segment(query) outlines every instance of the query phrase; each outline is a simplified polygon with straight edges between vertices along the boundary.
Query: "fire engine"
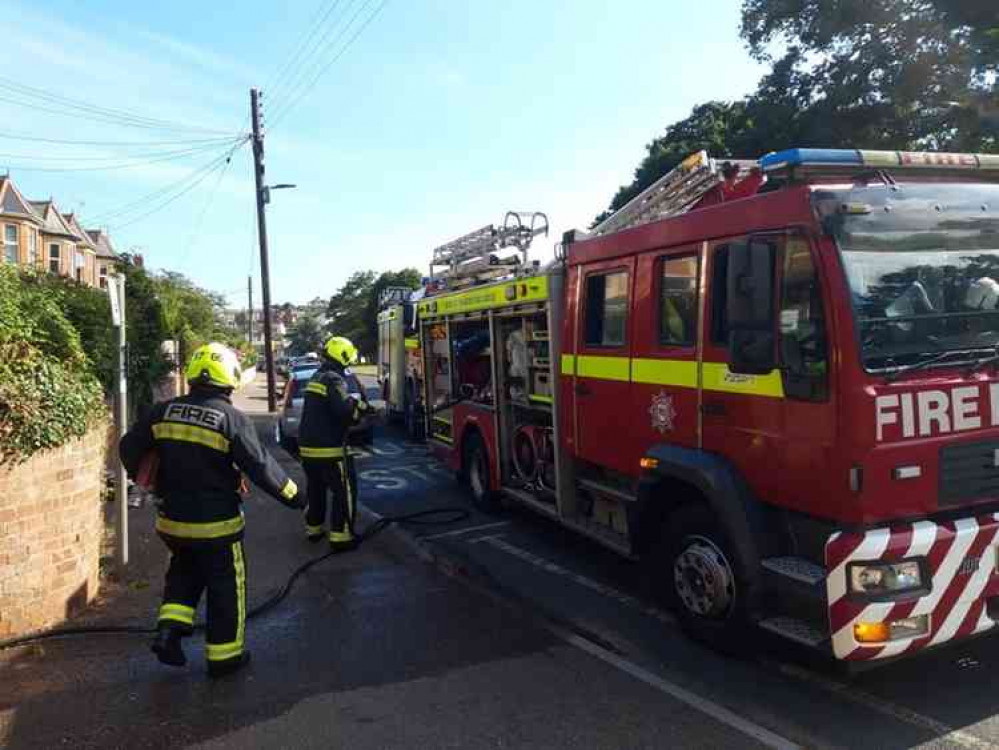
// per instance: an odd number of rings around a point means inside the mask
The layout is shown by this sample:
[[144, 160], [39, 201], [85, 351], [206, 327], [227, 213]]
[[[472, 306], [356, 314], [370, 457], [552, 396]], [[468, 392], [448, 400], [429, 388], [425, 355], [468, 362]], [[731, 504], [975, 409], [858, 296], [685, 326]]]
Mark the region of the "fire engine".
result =
[[[999, 375], [999, 156], [795, 148], [750, 162], [724, 162], [696, 153], [590, 232], [569, 231], [548, 266], [519, 262], [498, 278], [460, 288], [442, 283], [417, 304], [427, 432], [432, 451], [465, 479], [475, 504], [519, 503], [628, 557], [646, 560], [659, 590], [690, 634], [722, 649], [736, 648], [761, 629], [848, 662], [890, 659], [990, 631], [999, 620]], [[461, 242], [444, 247], [434, 260], [489, 269], [489, 258], [461, 251]]]
[[378, 302], [379, 312], [377, 316], [378, 336], [377, 379], [381, 385], [383, 398], [386, 403], [386, 416], [392, 421], [403, 421], [408, 437], [418, 439], [422, 436], [423, 414], [423, 362], [416, 330], [416, 303], [423, 295], [423, 290], [413, 290], [403, 287], [388, 287], [381, 292]]

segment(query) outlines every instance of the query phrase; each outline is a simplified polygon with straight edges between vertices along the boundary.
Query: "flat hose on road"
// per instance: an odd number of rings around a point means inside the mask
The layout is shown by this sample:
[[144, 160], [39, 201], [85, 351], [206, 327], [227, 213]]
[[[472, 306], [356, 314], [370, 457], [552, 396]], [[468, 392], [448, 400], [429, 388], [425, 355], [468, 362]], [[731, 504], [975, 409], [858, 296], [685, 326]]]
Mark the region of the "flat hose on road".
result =
[[[446, 506], [398, 515], [381, 517], [357, 536], [357, 546], [361, 545], [394, 524], [401, 524], [413, 526], [442, 526], [461, 522], [470, 516], [470, 511], [458, 506]], [[90, 635], [153, 635], [157, 628], [121, 625], [85, 626], [61, 628], [41, 633], [0, 641], [0, 651], [56, 638]], [[303, 563], [293, 571], [281, 589], [248, 612], [247, 619], [253, 619], [277, 607], [291, 592], [299, 577], [315, 566], [341, 553], [337, 551], [330, 551]], [[201, 631], [205, 628], [199, 624], [194, 630]]]

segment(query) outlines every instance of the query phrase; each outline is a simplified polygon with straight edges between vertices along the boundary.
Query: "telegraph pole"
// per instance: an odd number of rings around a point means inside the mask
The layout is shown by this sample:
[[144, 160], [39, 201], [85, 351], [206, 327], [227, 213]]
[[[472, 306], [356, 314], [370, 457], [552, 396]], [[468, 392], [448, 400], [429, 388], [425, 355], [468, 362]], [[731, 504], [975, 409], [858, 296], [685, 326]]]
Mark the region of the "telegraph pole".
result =
[[264, 183], [264, 145], [260, 122], [260, 93], [258, 89], [251, 88], [251, 117], [258, 227], [261, 261], [261, 279], [263, 303], [263, 321], [268, 410], [273, 413], [276, 409], [276, 395], [271, 326], [268, 248], [265, 213], [266, 193]]
[[253, 342], [253, 322], [252, 318], [253, 314], [252, 278], [253, 276], [248, 276], [248, 308], [247, 331], [248, 342], [252, 348]]

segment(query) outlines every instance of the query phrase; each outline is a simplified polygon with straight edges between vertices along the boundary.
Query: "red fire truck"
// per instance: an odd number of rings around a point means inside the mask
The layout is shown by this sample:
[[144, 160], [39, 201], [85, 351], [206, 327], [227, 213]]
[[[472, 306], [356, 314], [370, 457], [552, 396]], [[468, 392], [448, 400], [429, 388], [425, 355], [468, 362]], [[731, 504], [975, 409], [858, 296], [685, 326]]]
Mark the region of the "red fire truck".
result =
[[734, 648], [757, 627], [848, 661], [887, 659], [990, 631], [999, 619], [999, 374], [999, 156], [799, 149], [768, 155], [756, 163], [719, 164], [702, 153], [692, 157], [589, 234], [567, 233], [556, 261], [542, 271], [523, 266], [504, 280], [430, 295], [419, 303], [428, 434], [433, 451], [466, 479], [475, 502], [487, 508], [503, 501], [522, 504], [629, 557], [647, 559], [661, 592], [690, 634], [722, 648]]

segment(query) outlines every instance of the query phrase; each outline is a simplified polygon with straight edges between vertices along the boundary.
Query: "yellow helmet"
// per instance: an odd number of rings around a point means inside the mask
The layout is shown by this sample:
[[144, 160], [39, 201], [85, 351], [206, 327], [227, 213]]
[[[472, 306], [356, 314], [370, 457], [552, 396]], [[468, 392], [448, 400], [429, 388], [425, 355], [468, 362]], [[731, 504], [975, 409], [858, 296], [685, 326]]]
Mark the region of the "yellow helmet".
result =
[[358, 358], [358, 353], [356, 348], [350, 340], [344, 337], [337, 336], [333, 336], [326, 341], [323, 347], [323, 352], [326, 357], [346, 367], [356, 362]]
[[212, 342], [199, 347], [193, 354], [186, 370], [186, 379], [189, 384], [199, 384], [211, 385], [223, 388], [238, 388], [241, 382], [241, 368], [238, 356], [228, 347], [220, 343]]

